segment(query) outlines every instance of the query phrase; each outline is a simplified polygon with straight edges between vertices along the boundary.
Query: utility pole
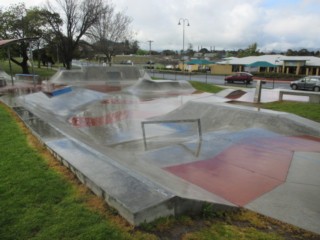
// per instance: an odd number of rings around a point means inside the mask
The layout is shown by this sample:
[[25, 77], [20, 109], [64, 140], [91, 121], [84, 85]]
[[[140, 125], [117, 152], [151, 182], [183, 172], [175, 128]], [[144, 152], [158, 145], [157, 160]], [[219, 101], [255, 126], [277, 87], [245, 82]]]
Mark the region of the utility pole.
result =
[[182, 54], [183, 68], [182, 70], [184, 71], [184, 52], [185, 36], [185, 24], [187, 23], [186, 27], [187, 26], [190, 26], [189, 21], [188, 19], [184, 18], [180, 18], [178, 24], [179, 25], [181, 25], [182, 22], [183, 36], [183, 45]]
[[151, 57], [151, 45], [153, 41], [152, 40], [150, 40], [146, 42], [149, 42], [149, 54]]

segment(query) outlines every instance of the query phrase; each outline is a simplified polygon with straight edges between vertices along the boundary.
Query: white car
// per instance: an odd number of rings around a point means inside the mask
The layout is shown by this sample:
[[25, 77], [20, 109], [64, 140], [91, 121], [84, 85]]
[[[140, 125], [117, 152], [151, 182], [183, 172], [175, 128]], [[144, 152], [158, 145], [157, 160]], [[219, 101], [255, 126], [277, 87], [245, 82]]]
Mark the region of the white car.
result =
[[290, 83], [290, 87], [294, 90], [300, 90], [298, 89], [305, 90], [312, 90], [318, 92], [320, 91], [320, 76], [307, 76], [305, 77], [300, 79], [292, 82]]

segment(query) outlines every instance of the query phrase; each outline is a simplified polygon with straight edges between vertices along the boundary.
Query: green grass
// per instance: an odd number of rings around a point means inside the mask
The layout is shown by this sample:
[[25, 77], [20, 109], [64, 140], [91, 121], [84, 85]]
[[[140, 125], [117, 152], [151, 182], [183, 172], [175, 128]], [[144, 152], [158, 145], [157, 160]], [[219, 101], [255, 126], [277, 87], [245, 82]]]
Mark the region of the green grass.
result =
[[320, 104], [316, 103], [296, 102], [289, 102], [283, 101], [281, 102], [277, 102], [265, 103], [261, 104], [261, 107], [264, 108], [273, 110], [286, 112], [295, 114], [302, 117], [307, 118], [314, 121], [320, 122]]
[[215, 85], [209, 84], [204, 83], [195, 81], [189, 81], [194, 88], [200, 91], [212, 93], [216, 93], [224, 89], [224, 88], [219, 87]]
[[186, 240], [209, 240], [213, 239], [218, 240], [235, 240], [233, 239], [242, 240], [278, 240], [285, 239], [280, 236], [274, 233], [263, 232], [251, 227], [239, 227], [222, 223], [217, 223], [212, 225], [204, 230], [198, 231], [194, 233], [189, 233], [183, 238]]
[[[41, 66], [41, 68], [38, 68], [38, 64], [35, 60], [34, 64], [35, 64], [34, 70], [33, 68], [35, 74], [38, 75], [43, 79], [47, 79], [49, 78], [56, 73], [56, 70], [54, 69], [46, 68], [48, 67]], [[9, 61], [2, 61], [4, 60], [0, 61], [0, 69], [4, 70], [6, 73], [10, 74], [10, 70]], [[12, 62], [11, 63], [12, 69], [12, 73], [13, 75], [22, 73], [22, 68], [16, 64]], [[33, 74], [32, 69], [30, 66], [29, 69], [30, 74]], [[59, 66], [55, 66], [53, 67], [57, 67]]]

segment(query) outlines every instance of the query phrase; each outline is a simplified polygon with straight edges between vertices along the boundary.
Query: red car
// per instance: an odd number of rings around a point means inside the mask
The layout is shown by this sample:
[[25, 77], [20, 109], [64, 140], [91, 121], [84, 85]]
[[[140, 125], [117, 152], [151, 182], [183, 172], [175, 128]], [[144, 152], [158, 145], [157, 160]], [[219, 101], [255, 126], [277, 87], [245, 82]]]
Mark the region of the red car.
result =
[[237, 72], [236, 74], [227, 76], [225, 77], [225, 81], [229, 83], [238, 82], [236, 81], [245, 83], [250, 84], [253, 79], [253, 75], [249, 73], [245, 72]]

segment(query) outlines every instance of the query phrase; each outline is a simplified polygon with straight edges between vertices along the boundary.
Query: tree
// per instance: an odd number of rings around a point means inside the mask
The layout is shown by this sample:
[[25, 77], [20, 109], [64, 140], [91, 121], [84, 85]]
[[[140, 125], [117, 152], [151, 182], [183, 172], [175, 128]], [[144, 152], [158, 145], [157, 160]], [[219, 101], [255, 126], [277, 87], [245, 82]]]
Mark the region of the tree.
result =
[[313, 54], [306, 49], [304, 47], [302, 50], [301, 48], [298, 52], [298, 55], [301, 56], [309, 56]]
[[[104, 12], [99, 16], [99, 18], [88, 32], [87, 35], [93, 43], [95, 50], [99, 53], [105, 55], [110, 66], [112, 63], [112, 58], [116, 53], [125, 52], [125, 50], [129, 48], [129, 43], [132, 38], [132, 33], [130, 29], [130, 25], [132, 21], [132, 19], [121, 12], [116, 12], [115, 7], [111, 4], [105, 4], [103, 8], [104, 8]], [[136, 41], [135, 47], [138, 47]]]
[[[7, 39], [15, 39], [28, 38], [41, 37], [43, 30], [43, 22], [40, 16], [42, 11], [36, 8], [27, 9], [24, 4], [20, 4], [15, 5], [11, 5], [6, 11], [0, 11], [0, 38]], [[16, 44], [11, 46], [12, 52], [13, 53], [21, 58], [21, 60], [18, 60], [13, 57], [10, 58], [10, 60], [21, 67], [24, 74], [29, 74], [28, 61], [29, 60], [28, 51], [30, 47], [29, 43], [25, 41], [21, 41]]]
[[204, 53], [209, 53], [209, 50], [206, 48], [202, 48], [198, 51], [201, 53], [206, 54]]
[[[52, 31], [55, 35], [58, 44], [57, 44], [61, 54], [62, 60], [65, 65], [66, 69], [71, 69], [71, 65], [74, 54], [78, 47], [81, 39], [94, 24], [100, 19], [102, 14], [105, 10], [102, 0], [55, 0], [56, 5], [52, 5], [52, 2], [47, 1], [46, 8], [46, 13], [47, 21]], [[59, 17], [59, 13], [56, 12], [56, 8], [61, 14], [62, 18]]]
[[138, 50], [139, 48], [138, 41], [133, 41], [131, 42], [127, 39], [124, 40], [126, 41], [119, 43], [115, 43], [117, 42], [113, 43], [118, 45], [118, 52], [115, 53], [117, 54], [135, 54]]
[[149, 53], [149, 51], [148, 50], [138, 49], [137, 53], [135, 54], [142, 56], [150, 54]]
[[255, 56], [261, 55], [260, 54], [260, 53], [258, 49], [257, 48], [257, 43], [254, 43], [250, 45], [245, 49], [244, 50], [240, 49], [238, 51], [238, 57]]
[[193, 50], [193, 46], [190, 42], [188, 45], [188, 50], [187, 48], [186, 54], [187, 56], [192, 57], [194, 55], [195, 51]]
[[163, 50], [162, 53], [162, 55], [167, 56], [172, 56], [176, 55], [176, 52], [172, 50]]
[[[133, 54], [136, 54], [139, 49], [139, 46], [138, 41], [134, 41], [130, 43], [130, 50], [131, 52], [129, 53]], [[152, 55], [155, 54], [157, 54], [157, 52], [153, 50], [151, 51]]]
[[294, 56], [295, 54], [295, 53], [292, 49], [288, 49], [286, 53], [287, 56]]
[[249, 46], [246, 50], [246, 51], [249, 55], [250, 56], [256, 56], [260, 54], [258, 49], [257, 48], [257, 43], [254, 43], [250, 45]]

